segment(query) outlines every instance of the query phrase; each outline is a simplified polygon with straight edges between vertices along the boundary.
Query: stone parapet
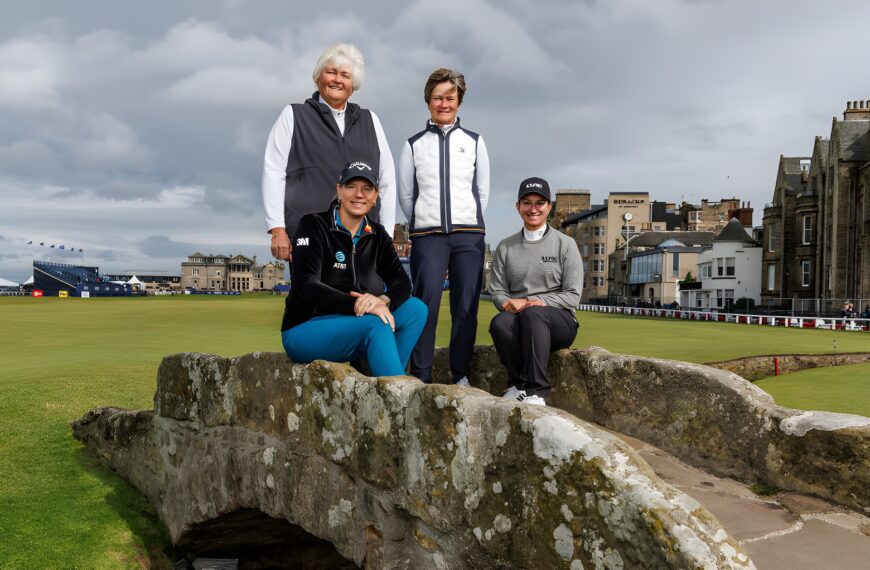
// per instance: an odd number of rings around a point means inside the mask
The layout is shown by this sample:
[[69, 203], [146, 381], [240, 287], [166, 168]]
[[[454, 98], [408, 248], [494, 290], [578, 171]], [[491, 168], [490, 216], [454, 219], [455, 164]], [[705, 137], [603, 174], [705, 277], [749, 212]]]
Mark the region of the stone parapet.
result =
[[774, 358], [778, 360], [780, 374], [786, 374], [814, 368], [857, 364], [870, 363], [870, 353], [813, 354], [793, 354], [756, 356], [717, 362], [711, 362], [707, 365], [734, 373], [748, 380], [753, 381], [776, 375], [776, 368]]
[[[323, 541], [335, 548], [334, 555], [318, 549], [316, 556], [335, 556], [326, 568], [351, 564], [373, 568], [755, 568], [743, 550], [698, 502], [660, 480], [627, 444], [597, 427], [556, 408], [518, 404], [470, 388], [425, 384], [408, 377], [369, 379], [345, 365], [317, 362], [306, 366], [290, 363], [284, 354], [253, 354], [229, 360], [199, 353], [167, 356], [159, 369], [154, 411], [135, 412], [113, 408], [97, 408], [73, 424], [74, 436], [149, 498], [178, 548], [208, 555], [236, 536], [245, 536], [244, 548], [256, 547], [258, 541], [288, 541], [298, 546], [287, 555], [299, 557]], [[598, 351], [560, 354], [553, 362], [559, 371], [554, 403], [574, 413], [614, 418], [612, 422], [633, 429], [635, 422], [616, 408], [642, 396], [615, 378], [642, 375], [655, 383], [660, 366]], [[475, 366], [490, 365], [492, 353], [479, 350]], [[288, 522], [288, 532], [263, 524], [263, 520]], [[666, 393], [650, 402], [652, 415], [664, 404]], [[499, 389], [494, 366], [487, 377], [491, 389]], [[614, 407], [600, 408], [608, 393]], [[688, 400], [677, 398], [674, 406], [684, 408]], [[597, 377], [608, 381], [580, 381]]]
[[[681, 362], [614, 354], [597, 347], [581, 350], [562, 350], [551, 355], [549, 368], [552, 390], [548, 402], [578, 417], [653, 444], [687, 462], [717, 474], [826, 498], [865, 513], [870, 511], [870, 417], [791, 409], [778, 406], [769, 395], [738, 375], [712, 367]], [[476, 347], [471, 374], [472, 382], [491, 393], [500, 394], [507, 388], [505, 372], [493, 347]], [[447, 382], [447, 352], [442, 349], [436, 355], [436, 379]]]

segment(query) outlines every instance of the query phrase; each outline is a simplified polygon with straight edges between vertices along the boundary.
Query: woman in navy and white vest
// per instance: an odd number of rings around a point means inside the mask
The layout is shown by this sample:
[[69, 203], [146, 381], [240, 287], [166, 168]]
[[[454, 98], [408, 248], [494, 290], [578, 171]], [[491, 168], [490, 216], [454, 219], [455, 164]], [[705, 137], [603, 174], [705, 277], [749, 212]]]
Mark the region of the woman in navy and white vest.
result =
[[423, 130], [408, 139], [403, 147], [398, 166], [398, 191], [400, 205], [410, 224], [409, 233], [412, 241], [411, 270], [414, 292], [428, 307], [428, 321], [411, 356], [410, 372], [425, 382], [431, 382], [436, 328], [443, 284], [449, 272], [450, 305], [452, 320], [450, 343], [450, 364], [453, 382], [467, 386], [477, 327], [477, 313], [483, 267], [485, 228], [483, 214], [488, 200], [490, 177], [489, 159], [483, 137], [461, 126], [457, 113], [466, 92], [464, 75], [448, 69], [437, 69], [429, 77], [424, 88], [424, 97], [431, 116]]

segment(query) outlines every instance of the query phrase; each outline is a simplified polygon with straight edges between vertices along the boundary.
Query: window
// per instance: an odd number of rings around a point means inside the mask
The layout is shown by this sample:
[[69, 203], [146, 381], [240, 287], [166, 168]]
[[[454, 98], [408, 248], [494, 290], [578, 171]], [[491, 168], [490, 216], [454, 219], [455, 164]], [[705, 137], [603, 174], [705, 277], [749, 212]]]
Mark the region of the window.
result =
[[776, 224], [770, 224], [768, 232], [768, 252], [774, 252], [776, 243]]
[[672, 277], [679, 277], [679, 253], [673, 253], [672, 270]]
[[804, 215], [803, 218], [803, 236], [802, 243], [806, 245], [812, 243], [812, 217], [809, 215]]
[[810, 287], [810, 259], [805, 259], [801, 261], [802, 287]]
[[597, 237], [600, 236], [600, 230], [599, 226], [594, 226], [593, 229], [593, 236]]
[[726, 289], [724, 290], [724, 294], [725, 310], [731, 310], [734, 300], [734, 290]]
[[775, 268], [776, 268], [775, 264], [769, 264], [767, 274], [767, 290], [771, 291], [775, 290]]
[[606, 235], [605, 232], [605, 226], [601, 226], [600, 229], [600, 236], [603, 237]]
[[199, 269], [197, 268], [193, 268], [192, 271], [192, 275], [194, 276], [198, 276], [199, 274]]
[[720, 277], [724, 276], [724, 259], [722, 258], [716, 258], [716, 277]]
[[585, 257], [583, 258], [588, 257], [588, 244], [584, 244], [583, 247], [583, 251], [582, 256]]
[[716, 306], [719, 308], [723, 308], [724, 298], [723, 290], [717, 288], [716, 293]]
[[735, 258], [725, 258], [725, 263], [726, 275], [731, 277], [735, 276]]

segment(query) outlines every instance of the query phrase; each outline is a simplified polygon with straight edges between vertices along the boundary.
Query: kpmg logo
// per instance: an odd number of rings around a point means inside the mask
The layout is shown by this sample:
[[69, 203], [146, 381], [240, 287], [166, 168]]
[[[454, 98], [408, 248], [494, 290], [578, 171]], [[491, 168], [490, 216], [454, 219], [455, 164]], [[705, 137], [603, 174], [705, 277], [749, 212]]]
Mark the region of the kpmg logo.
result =
[[557, 262], [557, 257], [555, 256], [542, 256], [541, 259], [541, 263], [553, 263]]
[[540, 183], [536, 182], [530, 182], [525, 185], [526, 190], [527, 189], [532, 188], [538, 188], [542, 189], [543, 187], [544, 186]]
[[339, 262], [343, 262], [347, 259], [345, 255], [342, 251], [338, 251], [335, 256], [337, 261]]
[[347, 168], [352, 169], [363, 171], [372, 171], [372, 167], [364, 162], [358, 161], [350, 164]]

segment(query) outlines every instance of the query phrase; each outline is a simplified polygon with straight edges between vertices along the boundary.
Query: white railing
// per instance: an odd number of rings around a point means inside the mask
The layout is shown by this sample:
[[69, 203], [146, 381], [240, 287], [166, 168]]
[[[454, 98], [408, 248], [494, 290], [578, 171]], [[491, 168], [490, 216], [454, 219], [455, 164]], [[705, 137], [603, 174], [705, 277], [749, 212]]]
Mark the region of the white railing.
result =
[[689, 320], [724, 322], [755, 325], [834, 330], [859, 331], [870, 331], [870, 319], [854, 318], [830, 318], [808, 317], [776, 316], [730, 313], [688, 309], [643, 308], [601, 305], [581, 304], [579, 309], [585, 311], [619, 314], [634, 316], [670, 318]]

